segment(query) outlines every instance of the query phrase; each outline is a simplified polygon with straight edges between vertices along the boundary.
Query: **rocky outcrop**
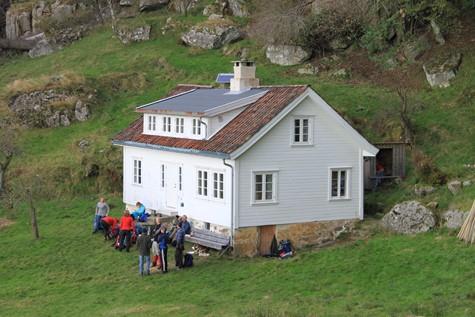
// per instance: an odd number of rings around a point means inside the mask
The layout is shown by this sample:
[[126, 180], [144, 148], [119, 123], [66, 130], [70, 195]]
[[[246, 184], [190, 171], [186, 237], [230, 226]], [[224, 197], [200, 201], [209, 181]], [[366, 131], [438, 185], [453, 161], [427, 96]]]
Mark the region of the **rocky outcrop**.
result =
[[236, 41], [242, 37], [242, 33], [235, 25], [224, 19], [217, 20], [211, 20], [192, 27], [189, 31], [183, 34], [181, 38], [186, 45], [207, 49], [215, 49]]
[[311, 57], [311, 53], [302, 47], [293, 45], [269, 45], [266, 50], [266, 56], [270, 61], [271, 63], [286, 66], [297, 65], [303, 63]]
[[442, 216], [443, 222], [444, 220], [444, 226], [450, 229], [457, 229], [461, 227], [469, 213], [458, 210], [449, 210], [445, 212], [444, 212]]
[[32, 35], [33, 30], [31, 20], [31, 11], [18, 11], [13, 9], [9, 9], [6, 14], [6, 23], [5, 27], [6, 39], [13, 40], [21, 38]]
[[423, 65], [424, 72], [425, 72], [427, 81], [428, 81], [431, 87], [437, 87], [442, 88], [450, 86], [450, 80], [456, 76], [458, 69], [461, 63], [462, 57], [460, 53], [451, 53], [453, 54], [444, 55], [434, 58], [427, 63]]
[[318, 67], [311, 64], [312, 63], [306, 63], [308, 64], [302, 65], [304, 66], [298, 69], [297, 68], [297, 73], [303, 75], [316, 75], [318, 72]]
[[170, 9], [175, 11], [178, 13], [183, 14], [187, 14], [190, 10], [194, 8], [198, 2], [197, 0], [171, 0], [169, 6]]
[[436, 42], [441, 45], [445, 44], [445, 39], [441, 30], [438, 24], [432, 19], [430, 22], [430, 25]]
[[423, 197], [432, 193], [436, 190], [435, 189], [433, 186], [427, 185], [426, 186], [422, 185], [415, 185], [414, 188], [414, 192], [417, 196], [422, 197]]
[[249, 13], [248, 8], [246, 5], [246, 1], [244, 0], [227, 0], [228, 8], [232, 15], [234, 16], [241, 17], [245, 17], [249, 16]]
[[144, 26], [140, 26], [133, 28], [131, 28], [123, 26], [121, 27], [117, 27], [116, 32], [118, 37], [122, 43], [127, 44], [131, 43], [132, 42], [137, 42], [146, 41], [150, 39], [151, 26], [149, 25], [142, 25]]
[[154, 10], [159, 9], [168, 5], [169, 1], [170, 0], [139, 0], [139, 11], [150, 11]]
[[414, 40], [407, 42], [403, 47], [403, 53], [405, 57], [408, 62], [413, 63], [417, 61], [423, 54], [431, 48], [431, 45], [429, 37], [425, 34]]
[[432, 212], [420, 203], [416, 201], [407, 201], [396, 205], [383, 217], [382, 222], [383, 226], [392, 231], [403, 234], [413, 234], [422, 232], [426, 232], [435, 227], [436, 222]]
[[69, 126], [74, 121], [84, 121], [88, 119], [90, 115], [90, 110], [88, 104], [79, 98], [88, 99], [84, 97], [79, 97], [69, 92], [52, 89], [44, 91], [36, 91], [28, 93], [24, 93], [13, 97], [9, 105], [10, 108], [23, 125], [27, 127], [44, 128], [52, 128], [62, 126]]

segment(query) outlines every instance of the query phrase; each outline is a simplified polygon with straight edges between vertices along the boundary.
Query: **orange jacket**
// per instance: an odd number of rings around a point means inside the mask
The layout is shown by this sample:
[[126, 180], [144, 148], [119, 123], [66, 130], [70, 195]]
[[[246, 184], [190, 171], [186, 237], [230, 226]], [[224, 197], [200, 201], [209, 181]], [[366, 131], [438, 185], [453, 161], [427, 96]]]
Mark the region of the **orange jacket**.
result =
[[130, 216], [122, 216], [120, 220], [120, 230], [130, 231], [134, 229], [134, 221], [132, 217]]

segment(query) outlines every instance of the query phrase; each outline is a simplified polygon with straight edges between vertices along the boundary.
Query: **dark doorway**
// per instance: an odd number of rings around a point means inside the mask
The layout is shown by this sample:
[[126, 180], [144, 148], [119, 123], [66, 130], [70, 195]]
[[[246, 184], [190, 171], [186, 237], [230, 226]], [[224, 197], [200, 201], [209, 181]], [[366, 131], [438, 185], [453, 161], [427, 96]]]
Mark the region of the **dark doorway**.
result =
[[388, 148], [386, 149], [380, 149], [376, 157], [376, 163], [377, 165], [381, 165], [384, 169], [384, 176], [393, 176], [393, 150], [392, 148]]
[[259, 227], [259, 251], [260, 255], [266, 255], [270, 254], [270, 251], [273, 238], [275, 234], [275, 225], [269, 225], [267, 226], [263, 226]]

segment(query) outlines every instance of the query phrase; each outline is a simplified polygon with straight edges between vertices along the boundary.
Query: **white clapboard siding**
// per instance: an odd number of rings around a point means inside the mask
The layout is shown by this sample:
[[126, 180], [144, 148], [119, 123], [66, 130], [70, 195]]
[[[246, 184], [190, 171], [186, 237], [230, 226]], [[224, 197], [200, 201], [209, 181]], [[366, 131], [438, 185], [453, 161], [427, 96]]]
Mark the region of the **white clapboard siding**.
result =
[[[191, 218], [210, 223], [229, 227], [231, 222], [231, 171], [229, 167], [224, 166], [222, 159], [196, 155], [179, 153], [134, 147], [124, 146], [124, 182], [123, 191], [124, 203], [133, 205], [137, 201], [141, 201], [149, 209], [164, 213], [171, 213], [186, 214]], [[211, 198], [213, 187], [212, 175], [208, 175], [208, 190], [210, 198], [204, 199], [197, 196], [197, 172], [198, 168], [224, 173], [224, 200], [216, 200]], [[177, 168], [181, 165], [183, 174], [182, 191], [177, 193], [177, 209], [170, 209], [166, 201], [167, 197], [166, 193], [167, 183], [164, 188], [161, 187], [161, 164], [165, 164], [167, 167], [172, 166], [172, 170], [165, 171], [178, 173]], [[142, 185], [133, 185], [133, 159], [142, 159]], [[228, 163], [235, 164], [230, 159]]]
[[[335, 122], [332, 117], [308, 97], [252, 147], [239, 158], [238, 169], [239, 177], [238, 210], [236, 226], [241, 227], [274, 224], [298, 223], [311, 221], [359, 218], [360, 200], [360, 149], [348, 136], [347, 131]], [[252, 172], [260, 170], [278, 170], [277, 204], [261, 205], [252, 205]], [[329, 167], [351, 167], [350, 180], [350, 200], [329, 201]], [[313, 146], [291, 146], [291, 136], [294, 116], [308, 116], [313, 116]]]

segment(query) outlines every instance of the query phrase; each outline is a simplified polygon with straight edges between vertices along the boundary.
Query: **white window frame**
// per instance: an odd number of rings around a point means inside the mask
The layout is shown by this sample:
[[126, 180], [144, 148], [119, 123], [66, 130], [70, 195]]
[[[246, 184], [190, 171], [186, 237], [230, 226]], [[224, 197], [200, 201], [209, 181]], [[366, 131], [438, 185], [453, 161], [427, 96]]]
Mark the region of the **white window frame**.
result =
[[216, 199], [217, 200], [224, 200], [224, 193], [225, 177], [224, 172], [214, 171], [212, 173], [212, 181], [213, 185], [212, 190], [213, 191], [212, 198]]
[[[251, 176], [251, 205], [261, 205], [274, 204], [278, 204], [278, 185], [279, 179], [278, 175], [280, 170], [274, 169], [270, 170], [258, 170], [252, 171]], [[256, 200], [256, 175], [262, 175], [264, 180], [266, 178], [265, 175], [272, 175], [272, 199], [268, 199]], [[266, 191], [261, 190], [263, 195], [262, 196], [264, 199], [266, 196]], [[263, 183], [263, 190], [266, 186], [265, 180]]]
[[209, 188], [209, 177], [210, 175], [208, 170], [206, 169], [199, 168], [198, 167], [196, 177], [197, 175], [197, 180], [196, 185], [197, 183], [197, 188], [196, 193], [198, 197], [203, 197], [203, 198], [211, 196], [208, 194], [210, 193]]
[[194, 118], [192, 122], [193, 122], [192, 130], [192, 134], [195, 135], [201, 135], [201, 120], [196, 118]]
[[[311, 146], [315, 143], [313, 143], [314, 127], [314, 117], [312, 116], [293, 116], [291, 122], [291, 145], [294, 146]], [[304, 120], [308, 120], [308, 141], [301, 141], [302, 140], [304, 135], [303, 132], [303, 122]], [[295, 134], [296, 136], [295, 130], [296, 126], [295, 125], [296, 120], [299, 120], [300, 124], [300, 128], [299, 135], [300, 141], [296, 141], [295, 140]]]
[[160, 175], [161, 173], [160, 180], [160, 184], [162, 189], [165, 188], [166, 172], [166, 167], [164, 163], [162, 163], [160, 169]]
[[184, 132], [184, 118], [176, 117], [175, 118], [175, 132], [178, 134], [183, 134]]
[[168, 116], [163, 116], [162, 123], [162, 131], [166, 133], [171, 133], [172, 129], [172, 117]]
[[[351, 200], [351, 174], [352, 168], [348, 166], [343, 166], [339, 167], [329, 167], [328, 184], [328, 198], [330, 201]], [[332, 193], [333, 172], [338, 172], [337, 187], [338, 191], [337, 192], [337, 196], [333, 196]], [[341, 195], [341, 172], [345, 170], [345, 195]]]
[[142, 186], [143, 182], [143, 160], [140, 158], [133, 158], [133, 162], [132, 167], [133, 165], [132, 176], [132, 183], [133, 185]]
[[183, 190], [183, 168], [184, 167], [180, 166], [178, 168], [178, 188], [180, 192]]
[[[196, 167], [196, 177], [195, 188], [196, 198], [221, 203], [225, 203], [226, 199], [226, 174], [225, 170], [216, 169], [212, 169], [205, 167]], [[218, 177], [218, 181], [215, 185], [215, 173]], [[217, 186], [217, 197], [215, 197], [215, 186]], [[206, 181], [206, 187], [205, 184], [204, 172], [207, 176]], [[220, 181], [220, 175], [222, 175], [222, 181]], [[205, 196], [204, 194], [205, 189], [207, 193]]]

